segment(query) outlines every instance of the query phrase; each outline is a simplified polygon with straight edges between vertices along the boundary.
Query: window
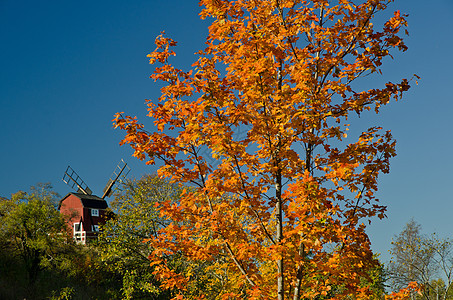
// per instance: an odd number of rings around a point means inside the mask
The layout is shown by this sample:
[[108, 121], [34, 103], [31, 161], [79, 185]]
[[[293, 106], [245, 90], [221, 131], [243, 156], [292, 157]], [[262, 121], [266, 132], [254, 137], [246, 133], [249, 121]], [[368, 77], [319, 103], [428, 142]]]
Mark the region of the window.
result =
[[81, 223], [74, 223], [73, 225], [74, 229], [74, 233], [81, 231]]
[[93, 225], [93, 231], [98, 232], [99, 232], [99, 225]]
[[82, 223], [74, 223], [73, 226], [74, 232], [73, 237], [76, 242], [76, 243], [80, 244], [79, 243], [85, 244], [86, 233], [84, 232], [82, 227], [83, 227]]
[[99, 216], [99, 210], [97, 209], [91, 209], [91, 216]]

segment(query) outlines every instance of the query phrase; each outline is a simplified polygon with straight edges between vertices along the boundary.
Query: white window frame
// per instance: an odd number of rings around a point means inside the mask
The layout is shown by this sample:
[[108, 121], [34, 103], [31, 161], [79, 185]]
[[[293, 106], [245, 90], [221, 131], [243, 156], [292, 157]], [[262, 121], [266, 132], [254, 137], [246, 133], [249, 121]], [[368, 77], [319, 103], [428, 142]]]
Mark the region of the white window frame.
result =
[[[81, 222], [76, 222], [74, 223], [73, 224], [73, 237], [76, 242], [76, 243], [80, 243], [85, 244], [85, 232], [83, 231], [82, 224]], [[79, 230], [76, 230], [77, 229]]]
[[91, 209], [91, 216], [94, 216], [99, 217], [99, 210], [97, 209]]
[[[81, 225], [82, 226], [81, 222], [75, 222], [77, 223], [73, 223], [73, 228], [74, 236], [77, 232], [78, 233], [82, 231]], [[78, 230], [75, 229], [78, 228]]]
[[99, 225], [93, 225], [93, 231], [95, 232], [99, 232]]

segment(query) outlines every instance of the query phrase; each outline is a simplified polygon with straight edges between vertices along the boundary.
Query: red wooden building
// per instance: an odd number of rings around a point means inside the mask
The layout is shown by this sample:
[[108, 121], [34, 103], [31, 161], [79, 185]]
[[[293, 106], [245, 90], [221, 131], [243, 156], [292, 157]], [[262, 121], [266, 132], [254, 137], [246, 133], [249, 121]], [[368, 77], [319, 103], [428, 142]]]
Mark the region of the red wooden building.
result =
[[61, 213], [68, 217], [68, 224], [73, 234], [74, 239], [78, 243], [86, 244], [91, 239], [96, 238], [100, 225], [104, 224], [107, 216], [107, 211], [108, 205], [105, 200], [97, 196], [80, 193], [69, 193], [60, 201], [58, 207]]

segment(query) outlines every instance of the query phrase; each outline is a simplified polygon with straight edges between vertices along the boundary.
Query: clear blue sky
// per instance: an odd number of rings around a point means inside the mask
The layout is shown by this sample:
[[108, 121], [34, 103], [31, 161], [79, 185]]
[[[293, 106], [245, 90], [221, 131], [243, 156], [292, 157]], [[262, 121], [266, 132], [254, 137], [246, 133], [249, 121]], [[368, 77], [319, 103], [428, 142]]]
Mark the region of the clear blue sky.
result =
[[[160, 91], [148, 76], [153, 72], [145, 55], [154, 49], [154, 39], [163, 29], [178, 42], [176, 64], [188, 67], [195, 58], [193, 53], [203, 47], [208, 23], [198, 19], [199, 8], [195, 0], [149, 1], [30, 1], [0, 0], [0, 195], [8, 197], [17, 190], [28, 190], [29, 186], [39, 182], [51, 182], [57, 192], [63, 195], [72, 190], [61, 181], [66, 166], [70, 164], [95, 193], [100, 193], [108, 178], [119, 160], [123, 157], [132, 168], [131, 175], [138, 177], [147, 172], [151, 173], [156, 170], [131, 157], [132, 150], [118, 145], [123, 133], [112, 129], [112, 119], [115, 112], [123, 111], [136, 116], [148, 125], [152, 120], [145, 118], [144, 99], [157, 99]], [[385, 64], [384, 78], [369, 78], [378, 82], [410, 77], [414, 72], [422, 77], [418, 86], [414, 86], [403, 101], [387, 106], [379, 116], [363, 115], [361, 119], [364, 130], [369, 125], [380, 124], [386, 129], [391, 129], [397, 141], [398, 156], [392, 160], [391, 174], [381, 177], [379, 194], [383, 204], [388, 206], [388, 220], [375, 220], [369, 230], [375, 251], [383, 252], [384, 260], [392, 237], [413, 217], [421, 224], [427, 233], [435, 231], [444, 236], [451, 235], [453, 227], [453, 197], [451, 191], [453, 185], [452, 128], [453, 99], [451, 90], [453, 86], [453, 61], [451, 53], [453, 46], [453, 0], [420, 1], [416, 0], [397, 0], [389, 9], [410, 13], [409, 24], [408, 51]]]

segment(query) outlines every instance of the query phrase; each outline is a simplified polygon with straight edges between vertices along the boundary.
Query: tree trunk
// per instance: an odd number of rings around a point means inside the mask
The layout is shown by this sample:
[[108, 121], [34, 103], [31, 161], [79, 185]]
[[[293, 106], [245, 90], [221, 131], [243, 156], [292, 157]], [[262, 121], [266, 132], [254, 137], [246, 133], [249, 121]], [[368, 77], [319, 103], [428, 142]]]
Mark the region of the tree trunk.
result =
[[[276, 203], [277, 225], [277, 231], [276, 235], [277, 243], [280, 244], [282, 240], [283, 215], [282, 208], [282, 179], [281, 172], [282, 171], [278, 170], [276, 176]], [[283, 259], [283, 252], [282, 257], [277, 261], [278, 275], [278, 300], [284, 300], [284, 281], [283, 272], [284, 268]]]

